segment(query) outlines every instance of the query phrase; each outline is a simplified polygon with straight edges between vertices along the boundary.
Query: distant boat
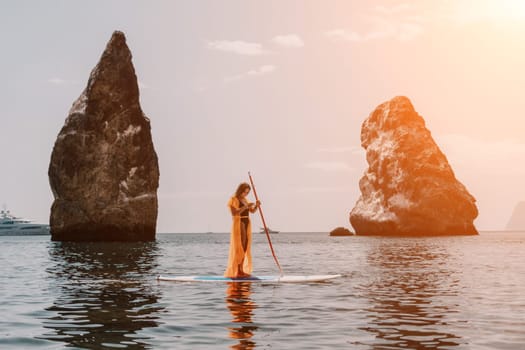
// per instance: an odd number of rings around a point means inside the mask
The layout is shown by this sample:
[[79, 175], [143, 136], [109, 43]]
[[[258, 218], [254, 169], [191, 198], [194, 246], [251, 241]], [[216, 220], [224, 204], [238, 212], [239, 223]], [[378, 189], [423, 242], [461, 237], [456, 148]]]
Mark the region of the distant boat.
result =
[[48, 224], [43, 224], [35, 223], [31, 220], [13, 216], [8, 210], [5, 209], [0, 212], [0, 236], [18, 236], [41, 235], [50, 235], [50, 228]]
[[[270, 228], [268, 228], [268, 233], [273, 234], [278, 234], [280, 231], [273, 230]], [[261, 226], [260, 231], [259, 233], [264, 234], [266, 233], [264, 228], [262, 227]]]

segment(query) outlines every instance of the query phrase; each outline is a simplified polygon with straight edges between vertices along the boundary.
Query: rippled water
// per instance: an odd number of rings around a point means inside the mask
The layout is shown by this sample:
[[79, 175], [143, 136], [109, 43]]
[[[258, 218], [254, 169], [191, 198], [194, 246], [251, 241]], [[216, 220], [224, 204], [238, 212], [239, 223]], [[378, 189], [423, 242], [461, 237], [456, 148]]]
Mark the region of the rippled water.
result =
[[[326, 233], [282, 234], [271, 236], [285, 273], [297, 275], [342, 273], [344, 277], [334, 282], [290, 285], [286, 284], [157, 283], [156, 274], [222, 274], [226, 260], [229, 238], [227, 234], [193, 234], [159, 235], [155, 243], [66, 243], [50, 242], [48, 237], [0, 237], [0, 349], [54, 349], [67, 347], [93, 349], [253, 349], [318, 349], [323, 348], [338, 349], [525, 349], [525, 233], [491, 232], [472, 237], [395, 238], [361, 237], [329, 237]], [[256, 235], [253, 247], [255, 273], [260, 274], [277, 274], [264, 235]]]

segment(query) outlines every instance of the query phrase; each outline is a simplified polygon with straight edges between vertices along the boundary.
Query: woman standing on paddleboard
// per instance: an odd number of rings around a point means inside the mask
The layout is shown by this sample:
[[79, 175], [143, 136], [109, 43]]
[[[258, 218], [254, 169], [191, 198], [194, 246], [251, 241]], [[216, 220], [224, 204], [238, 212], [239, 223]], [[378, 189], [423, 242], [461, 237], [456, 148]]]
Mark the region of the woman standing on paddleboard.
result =
[[224, 276], [233, 278], [248, 277], [252, 271], [251, 244], [252, 240], [251, 223], [249, 217], [249, 213], [255, 213], [260, 204], [257, 200], [256, 204], [250, 203], [246, 197], [252, 189], [248, 183], [241, 183], [236, 190], [235, 195], [231, 197], [228, 203], [231, 213], [233, 221], [231, 230], [229, 255], [228, 264]]

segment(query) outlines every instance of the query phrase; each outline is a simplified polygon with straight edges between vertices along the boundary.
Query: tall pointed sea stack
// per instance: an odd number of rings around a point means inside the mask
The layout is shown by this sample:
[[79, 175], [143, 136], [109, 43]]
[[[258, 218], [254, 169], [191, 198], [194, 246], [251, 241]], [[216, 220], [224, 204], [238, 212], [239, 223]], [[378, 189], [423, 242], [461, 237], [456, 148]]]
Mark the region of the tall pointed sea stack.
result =
[[363, 123], [361, 133], [361, 144], [365, 150], [369, 167], [360, 181], [361, 196], [350, 214], [350, 222], [358, 235], [449, 235], [478, 234], [473, 222], [478, 213], [474, 198], [456, 178], [446, 158], [434, 141], [422, 117], [417, 114], [408, 98], [404, 97], [397, 97], [378, 106]]
[[525, 201], [522, 201], [517, 204], [508, 223], [507, 222], [506, 230], [511, 231], [525, 231]]
[[51, 188], [55, 199], [52, 205], [50, 219], [52, 239], [59, 241], [147, 241], [155, 239], [157, 212], [157, 191], [159, 180], [158, 160], [153, 145], [149, 120], [142, 111], [139, 101], [139, 91], [131, 54], [123, 33], [116, 31], [112, 36], [99, 62], [91, 73], [86, 89], [74, 103], [54, 145], [48, 173]]

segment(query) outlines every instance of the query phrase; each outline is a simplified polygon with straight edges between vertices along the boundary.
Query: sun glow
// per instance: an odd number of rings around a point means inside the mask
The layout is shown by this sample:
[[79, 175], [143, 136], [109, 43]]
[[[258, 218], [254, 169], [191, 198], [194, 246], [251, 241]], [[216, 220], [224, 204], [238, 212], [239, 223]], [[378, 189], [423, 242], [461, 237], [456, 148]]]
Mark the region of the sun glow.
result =
[[525, 1], [521, 0], [498, 0], [500, 1], [495, 1], [493, 5], [492, 4], [494, 14], [498, 17], [503, 18], [525, 19]]
[[525, 1], [521, 0], [471, 0], [460, 3], [460, 11], [461, 17], [467, 20], [486, 20], [509, 21], [516, 21], [525, 20]]

